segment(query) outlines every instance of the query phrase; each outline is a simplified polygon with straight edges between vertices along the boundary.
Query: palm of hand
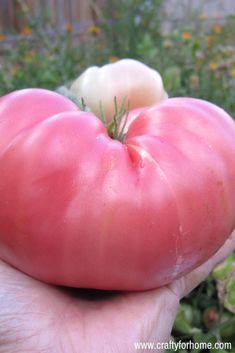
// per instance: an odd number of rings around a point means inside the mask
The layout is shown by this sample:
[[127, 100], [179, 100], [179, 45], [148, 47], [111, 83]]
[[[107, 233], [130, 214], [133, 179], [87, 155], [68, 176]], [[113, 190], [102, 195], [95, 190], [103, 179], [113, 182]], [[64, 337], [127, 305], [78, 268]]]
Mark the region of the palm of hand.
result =
[[[2, 344], [13, 345], [17, 352], [26, 352], [26, 346], [28, 352], [48, 352], [53, 353], [94, 352], [98, 351], [107, 352], [134, 352], [134, 342], [148, 340], [154, 340], [156, 336], [155, 330], [158, 325], [159, 314], [162, 314], [172, 309], [172, 316], [166, 336], [170, 333], [172, 322], [177, 306], [178, 297], [167, 287], [152, 291], [136, 293], [106, 293], [98, 291], [65, 289], [47, 285], [32, 279], [2, 263], [3, 270], [0, 277], [5, 277], [5, 291], [1, 290], [2, 299], [1, 320], [5, 320], [3, 331], [0, 337], [0, 353]], [[98, 347], [102, 347], [101, 351]]]
[[180, 298], [186, 294], [205, 278], [213, 267], [233, 250], [235, 246], [235, 232], [231, 237], [214, 257], [188, 275], [174, 282], [170, 285], [158, 289], [136, 293], [106, 293], [102, 292], [59, 288], [39, 282], [17, 271], [4, 263], [0, 262], [0, 353], [8, 351], [21, 353], [30, 352], [59, 353], [98, 352], [107, 353], [123, 352], [127, 353], [135, 351], [134, 342], [144, 341], [167, 342], [171, 331]]

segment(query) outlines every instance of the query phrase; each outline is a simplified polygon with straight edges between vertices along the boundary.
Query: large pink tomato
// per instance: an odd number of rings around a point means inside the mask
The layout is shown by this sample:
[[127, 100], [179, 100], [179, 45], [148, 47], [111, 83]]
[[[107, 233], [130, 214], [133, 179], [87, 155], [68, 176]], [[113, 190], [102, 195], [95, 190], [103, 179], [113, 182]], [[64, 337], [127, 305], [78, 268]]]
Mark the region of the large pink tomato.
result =
[[225, 112], [214, 105], [204, 101], [187, 98], [174, 98], [166, 100], [139, 113], [129, 126], [124, 141], [120, 142], [109, 137], [103, 123], [92, 114], [78, 111], [75, 105], [66, 98], [46, 90], [30, 89], [12, 93], [0, 99], [0, 258], [35, 278], [51, 283], [71, 286], [107, 289], [142, 290], [166, 284], [197, 266], [210, 257], [223, 243], [235, 226], [235, 126], [233, 121]]

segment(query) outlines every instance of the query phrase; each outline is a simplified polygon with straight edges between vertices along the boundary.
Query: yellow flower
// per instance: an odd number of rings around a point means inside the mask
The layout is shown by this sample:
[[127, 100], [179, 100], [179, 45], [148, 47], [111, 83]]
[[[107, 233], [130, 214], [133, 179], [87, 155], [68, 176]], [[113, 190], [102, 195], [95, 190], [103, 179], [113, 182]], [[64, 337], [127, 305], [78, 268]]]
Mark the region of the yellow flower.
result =
[[208, 35], [207, 38], [208, 42], [211, 43], [215, 40], [215, 36], [211, 35]]
[[116, 56], [110, 56], [109, 59], [110, 62], [115, 62], [119, 60], [120, 59]]
[[235, 68], [230, 71], [230, 75], [233, 77], [235, 77]]
[[103, 51], [106, 47], [104, 43], [97, 43], [95, 47], [98, 51]]
[[0, 41], [5, 41], [6, 40], [6, 36], [4, 34], [0, 34]]
[[32, 28], [28, 26], [24, 26], [21, 31], [20, 33], [23, 35], [27, 35], [31, 34], [33, 30], [32, 29]]
[[195, 61], [196, 65], [200, 65], [199, 66], [203, 64], [205, 60], [205, 56], [204, 52], [201, 51], [197, 51], [195, 54], [196, 59]]
[[192, 34], [189, 32], [183, 32], [181, 36], [182, 36], [182, 39], [186, 40], [190, 40], [192, 38]]
[[32, 61], [35, 56], [35, 52], [34, 51], [30, 51], [27, 53], [26, 54], [24, 58], [24, 61], [27, 63], [33, 62]]
[[65, 31], [69, 33], [71, 33], [73, 29], [72, 25], [69, 23], [68, 22], [65, 26]]
[[212, 61], [210, 61], [208, 65], [210, 70], [214, 71], [217, 70], [218, 66], [218, 64]]
[[203, 21], [203, 20], [207, 20], [208, 18], [209, 17], [205, 14], [201, 14], [199, 17], [199, 19]]
[[168, 48], [166, 49], [171, 48], [174, 46], [173, 42], [169, 39], [165, 39], [167, 40], [164, 40], [163, 44], [164, 48]]
[[192, 74], [189, 78], [189, 84], [192, 89], [196, 89], [198, 88], [200, 83], [200, 79], [198, 75], [194, 74]]
[[221, 33], [222, 31], [222, 26], [221, 25], [217, 23], [218, 24], [215, 24], [212, 28], [215, 33]]
[[20, 68], [19, 65], [14, 65], [13, 67], [12, 65], [10, 72], [12, 76], [16, 75]]
[[91, 26], [87, 29], [87, 31], [88, 33], [94, 35], [96, 35], [100, 33], [101, 31], [100, 27], [96, 26], [97, 25], [93, 25]]

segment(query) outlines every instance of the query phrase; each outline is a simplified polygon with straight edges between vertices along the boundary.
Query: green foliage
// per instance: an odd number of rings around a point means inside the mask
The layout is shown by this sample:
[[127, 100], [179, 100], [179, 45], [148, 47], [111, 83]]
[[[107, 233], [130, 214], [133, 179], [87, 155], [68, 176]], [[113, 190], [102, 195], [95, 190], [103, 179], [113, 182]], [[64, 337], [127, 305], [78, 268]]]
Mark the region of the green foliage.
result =
[[213, 270], [213, 277], [217, 280], [225, 280], [231, 276], [229, 275], [233, 276], [232, 275], [235, 270], [235, 253], [233, 253], [223, 262], [219, 265]]
[[181, 72], [181, 78], [180, 85], [176, 86], [169, 86], [169, 92], [170, 96], [185, 95], [201, 98], [211, 101], [222, 107], [234, 116], [235, 114], [235, 103], [233, 95], [235, 84], [235, 51], [234, 47], [235, 29], [234, 22], [231, 28], [231, 19], [223, 26], [216, 24], [211, 26], [205, 25], [200, 28], [196, 31], [192, 28], [188, 29], [181, 28], [173, 31], [163, 37], [161, 49], [161, 58], [160, 63], [163, 63], [163, 58], [166, 58], [164, 65], [160, 64], [158, 66], [164, 77], [170, 66]]
[[71, 36], [66, 32], [59, 35], [55, 41], [54, 37], [54, 33], [40, 35], [40, 32], [34, 32], [33, 36], [26, 35], [16, 38], [15, 48], [13, 51], [11, 47], [4, 47], [4, 43], [2, 44], [3, 57], [0, 56], [1, 69], [0, 70], [0, 79], [2, 78], [2, 82], [0, 81], [0, 94], [17, 89], [28, 87], [45, 87], [51, 89], [53, 89], [62, 82], [67, 81], [72, 77], [77, 75], [76, 69], [78, 65], [77, 61], [79, 57], [71, 47]]
[[108, 45], [107, 46], [113, 55], [119, 57], [128, 57], [140, 59], [143, 59], [140, 46], [151, 45], [150, 52], [153, 47], [152, 43], [155, 43], [156, 39], [160, 39], [161, 9], [162, 0], [112, 0], [112, 4], [110, 6], [110, 1], [106, 0], [106, 5], [101, 17], [101, 27], [105, 34], [105, 39]]
[[[217, 342], [225, 341], [232, 344], [232, 350], [225, 350], [224, 352], [233, 352], [235, 348], [234, 344], [235, 332], [235, 317], [233, 313], [226, 309], [222, 303], [218, 299], [218, 295], [216, 283], [211, 275], [210, 277], [191, 293], [189, 297], [182, 299], [173, 328], [173, 333], [175, 341], [182, 341], [186, 342], [189, 340], [193, 342], [201, 342], [205, 343], [209, 342], [213, 344]], [[212, 349], [207, 352], [222, 352], [224, 350]], [[190, 351], [193, 353], [201, 352], [196, 348]]]
[[[74, 79], [87, 67], [93, 65], [101, 65], [109, 61], [114, 61], [120, 58], [129, 57], [135, 58], [155, 68], [162, 74], [166, 88], [170, 96], [191, 96], [205, 99], [214, 102], [226, 110], [232, 115], [235, 116], [235, 102], [233, 93], [235, 88], [235, 51], [234, 47], [235, 29], [235, 16], [230, 16], [223, 25], [213, 22], [207, 22], [203, 16], [195, 18], [195, 23], [183, 28], [180, 24], [167, 33], [162, 32], [162, 20], [164, 16], [162, 9], [163, 0], [112, 0], [110, 6], [110, 1], [106, 0], [102, 9], [98, 8], [95, 1], [91, 2], [93, 11], [96, 15], [97, 23], [83, 30], [79, 29], [79, 24], [67, 24], [64, 29], [59, 31], [50, 24], [48, 14], [43, 19], [31, 17], [25, 5], [22, 10], [22, 16], [28, 17], [28, 27], [22, 29], [21, 35], [12, 42], [12, 38], [6, 38], [0, 32], [0, 95], [15, 89], [35, 86], [48, 88], [52, 89]], [[14, 49], [9, 43], [14, 43]]]

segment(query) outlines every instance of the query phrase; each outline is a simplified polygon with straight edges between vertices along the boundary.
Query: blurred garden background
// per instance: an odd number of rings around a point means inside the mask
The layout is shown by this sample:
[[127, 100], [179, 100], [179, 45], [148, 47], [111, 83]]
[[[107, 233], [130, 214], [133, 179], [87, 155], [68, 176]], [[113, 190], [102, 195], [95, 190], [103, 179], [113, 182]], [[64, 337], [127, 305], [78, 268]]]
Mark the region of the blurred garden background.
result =
[[159, 0], [98, 0], [94, 1], [64, 0], [0, 0], [0, 94], [19, 88], [36, 86], [45, 87], [53, 89], [61, 84], [74, 79], [87, 67], [91, 65], [99, 65], [125, 57], [130, 57], [138, 59], [155, 68], [162, 74], [167, 90], [171, 96], [184, 95], [199, 97], [213, 101], [235, 115], [234, 91], [235, 87], [235, 2], [228, 0], [209, 0], [205, 1], [195, 0], [170, 0], [166, 2]]
[[[158, 70], [163, 77], [164, 83], [169, 96], [188, 96], [199, 97], [213, 102], [222, 107], [235, 118], [235, 1], [227, 0], [167, 0], [97, 0], [91, 1], [67, 0], [0, 0], [0, 95], [25, 87], [40, 87], [54, 89], [75, 79], [83, 70], [92, 65], [100, 65], [123, 58], [135, 58]], [[227, 341], [233, 344], [232, 349], [211, 350], [210, 352], [235, 352], [235, 255], [232, 255], [210, 275], [211, 276], [186, 298], [182, 301], [172, 334], [174, 340], [191, 340], [195, 342], [216, 342]], [[188, 350], [179, 350], [178, 353], [186, 353]], [[194, 348], [193, 353], [201, 351]]]

